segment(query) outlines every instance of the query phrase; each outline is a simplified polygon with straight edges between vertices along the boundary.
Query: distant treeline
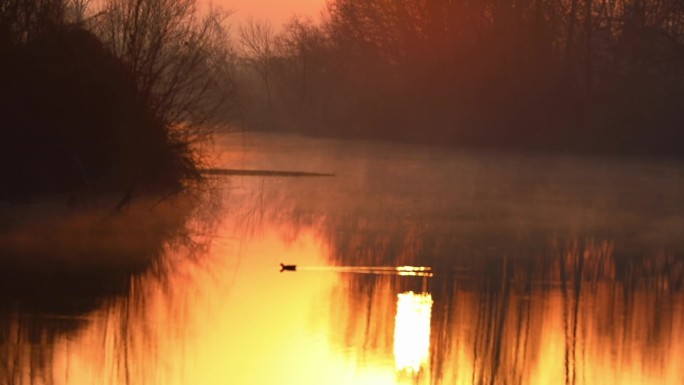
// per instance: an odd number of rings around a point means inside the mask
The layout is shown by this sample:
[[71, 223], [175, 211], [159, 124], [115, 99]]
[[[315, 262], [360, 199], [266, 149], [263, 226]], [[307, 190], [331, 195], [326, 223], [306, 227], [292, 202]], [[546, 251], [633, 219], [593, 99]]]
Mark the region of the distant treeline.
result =
[[651, 155], [684, 155], [684, 2], [677, 0], [336, 0], [329, 3], [320, 25], [296, 18], [278, 35], [265, 23], [250, 21], [239, 30], [245, 61], [243, 80], [251, 76], [249, 122], [256, 127], [303, 130], [313, 134], [387, 138], [468, 146], [512, 147]]
[[199, 178], [194, 143], [207, 137], [206, 121], [232, 92], [232, 78], [227, 76], [232, 58], [224, 46], [223, 13], [216, 10], [200, 13], [193, 0], [108, 0], [92, 3], [87, 0], [1, 0], [0, 5], [0, 137], [0, 199], [25, 200], [36, 194], [70, 194], [76, 198], [111, 192], [127, 193], [128, 198], [142, 191], [161, 191], [178, 188], [187, 181]]

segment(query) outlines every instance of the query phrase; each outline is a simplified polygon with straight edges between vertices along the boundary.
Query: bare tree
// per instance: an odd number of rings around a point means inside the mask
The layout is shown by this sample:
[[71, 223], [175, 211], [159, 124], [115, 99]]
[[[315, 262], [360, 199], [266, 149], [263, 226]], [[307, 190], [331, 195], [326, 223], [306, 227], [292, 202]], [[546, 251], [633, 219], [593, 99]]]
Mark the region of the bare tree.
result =
[[25, 44], [41, 36], [52, 28], [62, 23], [64, 19], [65, 9], [65, 0], [0, 0], [0, 33], [6, 33], [13, 39], [15, 44]]
[[84, 23], [86, 19], [88, 11], [91, 9], [91, 4], [92, 0], [65, 0], [66, 4], [66, 12], [69, 22], [80, 24]]
[[256, 21], [250, 18], [239, 29], [240, 42], [242, 55], [251, 68], [257, 72], [263, 81], [266, 93], [267, 103], [267, 108], [271, 111], [271, 100], [272, 96], [271, 83], [271, 65], [274, 58], [274, 39], [275, 35], [271, 24], [264, 21]]
[[278, 51], [278, 56], [289, 59], [288, 64], [292, 67], [288, 76], [293, 84], [295, 90], [299, 95], [300, 103], [304, 103], [309, 97], [309, 92], [310, 84], [314, 81], [313, 74], [324, 61], [327, 53], [326, 40], [322, 30], [310, 20], [295, 17], [290, 22], [285, 25], [285, 30], [276, 40]]
[[228, 40], [224, 23], [228, 14], [220, 9], [212, 8], [203, 15], [199, 11], [195, 0], [107, 0], [92, 27], [113, 53], [126, 64], [134, 77], [135, 87], [139, 101], [152, 111], [153, 117], [171, 129], [170, 134], [178, 137], [184, 144], [203, 139], [209, 134], [206, 123], [218, 109], [225, 107], [224, 103], [234, 90], [231, 73], [233, 56]]

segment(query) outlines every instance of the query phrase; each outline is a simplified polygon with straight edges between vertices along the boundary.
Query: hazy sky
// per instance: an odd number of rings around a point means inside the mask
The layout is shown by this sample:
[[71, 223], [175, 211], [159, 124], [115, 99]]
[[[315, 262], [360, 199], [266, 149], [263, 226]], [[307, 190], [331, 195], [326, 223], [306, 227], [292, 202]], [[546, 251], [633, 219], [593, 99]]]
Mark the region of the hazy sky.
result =
[[320, 12], [326, 4], [326, 0], [206, 0], [216, 5], [219, 5], [226, 9], [233, 10], [235, 14], [230, 18], [238, 23], [250, 16], [258, 20], [267, 20], [273, 23], [274, 27], [278, 27], [295, 15], [308, 16], [315, 20], [319, 18]]

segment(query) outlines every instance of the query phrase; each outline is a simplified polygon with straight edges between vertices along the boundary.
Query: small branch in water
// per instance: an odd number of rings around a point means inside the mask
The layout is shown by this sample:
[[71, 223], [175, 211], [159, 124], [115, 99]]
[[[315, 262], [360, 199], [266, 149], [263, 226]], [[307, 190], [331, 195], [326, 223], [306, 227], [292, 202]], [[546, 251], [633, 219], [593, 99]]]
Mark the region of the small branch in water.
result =
[[227, 169], [209, 168], [211, 169], [204, 169], [200, 170], [200, 174], [205, 175], [241, 176], [261, 176], [284, 177], [332, 177], [336, 174], [295, 171], [260, 170]]
[[129, 207], [133, 199], [133, 198], [137, 196], [134, 194], [134, 190], [135, 182], [132, 182], [122, 198], [117, 204], [114, 209], [115, 212], [119, 212], [124, 208], [125, 208]]
[[186, 189], [185, 185], [180, 187], [168, 193], [163, 196], [152, 205], [151, 204], [150, 209], [154, 209], [155, 207], [171, 197], [184, 191]]

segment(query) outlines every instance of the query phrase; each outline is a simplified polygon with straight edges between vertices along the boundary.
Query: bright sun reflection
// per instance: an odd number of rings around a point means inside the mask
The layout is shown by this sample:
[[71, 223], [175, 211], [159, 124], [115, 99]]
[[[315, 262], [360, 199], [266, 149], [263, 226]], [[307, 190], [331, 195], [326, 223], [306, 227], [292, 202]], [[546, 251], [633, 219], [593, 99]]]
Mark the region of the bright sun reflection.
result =
[[394, 345], [395, 364], [397, 371], [413, 374], [419, 373], [422, 367], [428, 363], [430, 340], [430, 328], [431, 312], [433, 301], [430, 293], [416, 294], [411, 291], [398, 294], [397, 305], [397, 310], [395, 322]]
[[400, 276], [417, 276], [432, 277], [433, 275], [430, 267], [403, 266], [395, 268]]

